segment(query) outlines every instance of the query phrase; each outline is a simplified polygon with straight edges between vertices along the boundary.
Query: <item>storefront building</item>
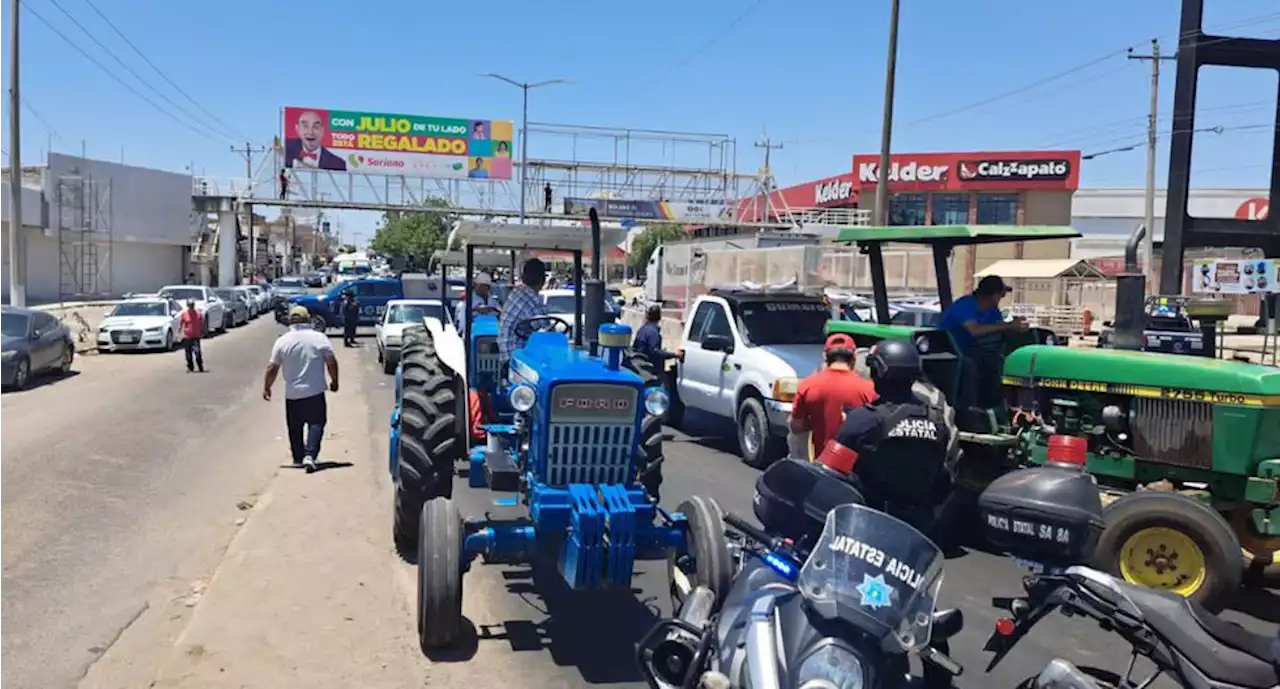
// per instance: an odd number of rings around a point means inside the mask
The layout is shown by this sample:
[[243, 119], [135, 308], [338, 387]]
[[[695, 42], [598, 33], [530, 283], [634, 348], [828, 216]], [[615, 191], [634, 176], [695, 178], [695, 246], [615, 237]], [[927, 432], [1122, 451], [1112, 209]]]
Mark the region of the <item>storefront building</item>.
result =
[[[1079, 189], [1073, 201], [1071, 224], [1084, 236], [1074, 242], [1072, 257], [1087, 259], [1122, 255], [1125, 241], [1135, 228], [1145, 220], [1145, 191], [1139, 188], [1115, 188], [1111, 189]], [[1188, 210], [1192, 216], [1208, 218], [1233, 218], [1245, 220], [1265, 219], [1269, 214], [1268, 190], [1262, 189], [1198, 189], [1192, 188], [1189, 195]], [[1163, 241], [1164, 217], [1167, 203], [1165, 189], [1156, 190], [1154, 209], [1154, 242], [1159, 243]]]

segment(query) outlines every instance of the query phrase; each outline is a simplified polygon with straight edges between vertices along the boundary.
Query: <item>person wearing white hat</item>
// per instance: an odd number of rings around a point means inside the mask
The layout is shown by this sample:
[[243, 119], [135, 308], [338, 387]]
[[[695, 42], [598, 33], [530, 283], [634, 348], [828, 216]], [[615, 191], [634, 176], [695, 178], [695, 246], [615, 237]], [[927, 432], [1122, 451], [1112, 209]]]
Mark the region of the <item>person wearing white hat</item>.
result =
[[[473, 315], [496, 314], [501, 310], [501, 303], [492, 293], [492, 281], [489, 273], [479, 272], [474, 275], [471, 286], [467, 293], [466, 298], [471, 301]], [[468, 323], [466, 323], [466, 301], [459, 301], [455, 307], [455, 322], [459, 324], [459, 330], [465, 334]]]

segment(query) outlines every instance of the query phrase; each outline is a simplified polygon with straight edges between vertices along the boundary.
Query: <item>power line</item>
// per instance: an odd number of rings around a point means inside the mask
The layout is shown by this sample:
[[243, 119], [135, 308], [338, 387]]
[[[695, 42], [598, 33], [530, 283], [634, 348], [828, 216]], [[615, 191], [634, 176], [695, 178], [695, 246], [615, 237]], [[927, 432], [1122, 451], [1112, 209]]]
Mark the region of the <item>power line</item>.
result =
[[[1038, 146], [1038, 148], [1048, 149], [1079, 141], [1084, 141], [1116, 130], [1137, 128], [1144, 125], [1149, 116], [1132, 116], [1058, 133], [1054, 141]], [[1254, 110], [1275, 105], [1266, 101], [1252, 101], [1250, 102], [1201, 107], [1195, 109], [1196, 114], [1219, 111], [1242, 110]], [[1170, 120], [1185, 113], [1179, 111], [1160, 115], [1160, 121]]]
[[84, 57], [125, 88], [158, 111], [195, 133], [217, 143], [223, 143], [223, 141], [210, 135], [207, 131], [196, 127], [165, 109], [122, 79], [76, 43], [26, 3], [21, 3], [21, 7], [38, 20]]
[[198, 109], [215, 122], [223, 126], [228, 131], [242, 138], [246, 138], [234, 128], [216, 116], [197, 101], [176, 83], [139, 48], [100, 10], [92, 0], [83, 0], [93, 12], [127, 45], [168, 84], [178, 93], [187, 99]]
[[[93, 42], [126, 71], [165, 102], [179, 112], [198, 124], [208, 125], [207, 121], [202, 123], [199, 118], [179, 105], [126, 63], [100, 40], [56, 0], [47, 0]], [[208, 127], [212, 131], [220, 136], [232, 139], [218, 127]]]
[[661, 73], [642, 87], [640, 91], [646, 91], [671, 73], [679, 70], [687, 65], [714, 46], [718, 41], [728, 35], [758, 7], [762, 4], [765, 0], [754, 0], [719, 33], [715, 35], [699, 48], [679, 62]]
[[56, 129], [44, 118], [42, 114], [33, 107], [27, 100], [23, 99], [21, 102], [22, 106], [28, 110], [38, 122], [44, 126], [53, 137], [64, 143], [66, 142]]
[[[1221, 125], [1191, 129], [1173, 130], [1157, 133], [1156, 138], [1163, 139], [1174, 134], [1185, 133], [1206, 133], [1221, 134], [1229, 132], [1252, 131], [1267, 129], [1275, 130], [1280, 129], [1280, 125], [1265, 123], [1233, 126], [1225, 126]], [[1131, 151], [1147, 144], [1148, 140], [1144, 139], [1131, 144], [1082, 155], [1082, 160], [1089, 160], [1114, 153]]]

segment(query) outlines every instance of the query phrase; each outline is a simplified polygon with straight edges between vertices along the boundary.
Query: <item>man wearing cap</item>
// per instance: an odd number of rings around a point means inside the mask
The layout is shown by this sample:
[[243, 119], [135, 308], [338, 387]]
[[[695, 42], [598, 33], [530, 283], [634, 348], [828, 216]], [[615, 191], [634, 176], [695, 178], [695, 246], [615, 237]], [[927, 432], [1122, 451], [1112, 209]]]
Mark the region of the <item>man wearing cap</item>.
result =
[[812, 447], [819, 451], [833, 438], [840, 427], [847, 409], [860, 407], [874, 402], [877, 397], [873, 383], [854, 372], [855, 343], [849, 335], [837, 332], [828, 338], [825, 347], [825, 367], [802, 380], [798, 387], [791, 414], [789, 442], [791, 459], [809, 460], [813, 455]]
[[195, 372], [197, 365], [200, 372], [204, 372], [204, 362], [202, 353], [201, 340], [204, 334], [204, 317], [196, 307], [194, 300], [189, 299], [186, 304], [186, 309], [180, 314], [180, 326], [183, 331], [183, 345], [188, 373]]
[[941, 314], [938, 327], [949, 332], [961, 355], [961, 379], [957, 406], [962, 413], [979, 406], [996, 406], [999, 401], [1000, 362], [992, 360], [1002, 358], [1003, 346], [995, 357], [981, 356], [975, 347], [975, 339], [995, 334], [1024, 331], [1029, 327], [1023, 318], [1016, 318], [1006, 323], [999, 307], [1001, 300], [1012, 291], [999, 276], [989, 275], [980, 280], [973, 293], [957, 299]]
[[270, 402], [274, 383], [278, 374], [284, 373], [286, 423], [294, 467], [301, 466], [309, 473], [315, 471], [327, 417], [327, 407], [325, 395], [327, 369], [329, 391], [337, 392], [339, 388], [338, 367], [335, 353], [326, 335], [312, 329], [309, 311], [303, 306], [293, 306], [288, 313], [289, 330], [278, 338], [274, 344], [264, 376], [263, 399]]
[[[485, 314], [496, 314], [500, 312], [501, 304], [497, 297], [492, 294], [492, 281], [489, 274], [482, 272], [475, 274], [472, 280], [471, 288], [466, 296], [472, 307], [473, 316]], [[455, 321], [459, 326], [459, 330], [465, 335], [469, 324], [466, 320], [466, 301], [459, 301], [455, 307]]]

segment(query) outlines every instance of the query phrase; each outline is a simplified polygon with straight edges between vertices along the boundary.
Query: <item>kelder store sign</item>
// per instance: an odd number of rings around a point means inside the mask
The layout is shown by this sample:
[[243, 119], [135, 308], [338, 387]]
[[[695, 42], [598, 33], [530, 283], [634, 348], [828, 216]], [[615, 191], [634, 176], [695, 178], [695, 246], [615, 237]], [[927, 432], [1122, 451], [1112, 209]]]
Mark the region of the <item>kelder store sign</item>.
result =
[[[1080, 151], [1040, 151], [1032, 152], [900, 154], [892, 156], [887, 176], [890, 187], [896, 191], [1034, 190], [1073, 190], [1078, 187], [1080, 158]], [[874, 188], [882, 178], [878, 154], [854, 155], [854, 189]]]

